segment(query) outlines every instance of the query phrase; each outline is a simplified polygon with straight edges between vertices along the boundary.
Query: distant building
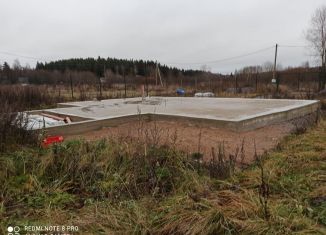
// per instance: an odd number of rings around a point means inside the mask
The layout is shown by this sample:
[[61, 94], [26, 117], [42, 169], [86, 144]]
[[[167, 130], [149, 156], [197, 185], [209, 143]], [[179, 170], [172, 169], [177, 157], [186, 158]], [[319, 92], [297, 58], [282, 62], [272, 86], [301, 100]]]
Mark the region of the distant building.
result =
[[198, 92], [197, 94], [196, 92], [194, 96], [197, 97], [214, 97], [215, 96], [214, 93], [210, 92], [205, 92], [201, 93], [203, 92]]
[[104, 77], [100, 77], [100, 81], [102, 84], [106, 82], [108, 79]]
[[17, 81], [19, 81], [17, 82], [23, 85], [25, 85], [29, 84], [29, 78], [27, 77], [19, 77]]

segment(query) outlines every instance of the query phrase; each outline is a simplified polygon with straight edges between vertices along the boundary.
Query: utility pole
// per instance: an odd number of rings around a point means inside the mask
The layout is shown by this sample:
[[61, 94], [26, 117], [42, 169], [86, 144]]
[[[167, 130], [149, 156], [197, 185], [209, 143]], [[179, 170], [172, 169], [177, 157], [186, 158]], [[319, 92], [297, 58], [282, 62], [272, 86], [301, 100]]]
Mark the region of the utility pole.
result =
[[[231, 82], [230, 83], [232, 83], [232, 82], [233, 78], [233, 73], [231, 71], [230, 78]], [[229, 86], [229, 84], [228, 82], [227, 86]], [[232, 84], [231, 84], [231, 88], [232, 86]]]
[[146, 75], [146, 82], [145, 80], [146, 84], [146, 96], [150, 95], [149, 94], [149, 93], [148, 89], [149, 91], [148, 86], [148, 79]]
[[157, 87], [158, 81], [157, 77], [159, 76], [161, 86], [163, 87], [163, 84], [159, 68], [157, 61], [156, 62], [156, 69], [155, 73], [156, 85]]
[[276, 44], [275, 49], [274, 65], [273, 70], [273, 79], [276, 79], [276, 68], [277, 58], [278, 44]]
[[157, 66], [157, 70], [160, 81], [161, 86], [163, 87], [163, 83], [160, 71], [158, 64]]
[[158, 69], [157, 60], [156, 62], [155, 75], [155, 84], [157, 87], [157, 79], [158, 73]]
[[237, 76], [237, 72], [236, 70], [234, 75], [235, 77], [235, 94], [239, 93], [238, 92], [238, 87]]
[[124, 95], [126, 100], [127, 96], [127, 90], [126, 83], [125, 70], [123, 66], [123, 71], [124, 85], [124, 90], [125, 94]]
[[148, 84], [147, 71], [147, 63], [145, 63], [145, 76], [146, 90], [146, 95], [149, 96], [148, 88]]
[[212, 93], [212, 80], [213, 79], [209, 78], [209, 89]]
[[300, 82], [301, 74], [302, 73], [298, 72], [297, 86], [297, 90], [300, 91]]
[[70, 83], [71, 91], [71, 98], [74, 99], [73, 88], [73, 83], [71, 73], [69, 70]]
[[256, 69], [255, 82], [255, 91], [257, 94], [258, 86], [258, 69]]
[[[99, 76], [99, 85], [100, 97], [98, 98], [102, 99], [102, 87], [101, 76]], [[103, 76], [105, 79], [105, 72], [106, 68], [104, 64], [103, 71]]]

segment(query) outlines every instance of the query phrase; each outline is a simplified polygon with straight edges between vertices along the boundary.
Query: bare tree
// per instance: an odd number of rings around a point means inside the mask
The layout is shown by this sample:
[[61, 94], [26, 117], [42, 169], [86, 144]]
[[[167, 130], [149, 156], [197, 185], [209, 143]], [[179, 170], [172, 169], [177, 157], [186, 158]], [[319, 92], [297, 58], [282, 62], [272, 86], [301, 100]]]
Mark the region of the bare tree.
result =
[[325, 86], [325, 82], [326, 62], [326, 6], [322, 6], [318, 8], [317, 8], [313, 15], [311, 19], [310, 26], [305, 33], [306, 39], [312, 47], [314, 54], [317, 58], [319, 60], [320, 60], [322, 71], [322, 79], [320, 85], [322, 90]]
[[[267, 62], [264, 62], [261, 66], [262, 71], [265, 72], [273, 72], [274, 68], [274, 66], [273, 62], [269, 61], [265, 61]], [[278, 71], [283, 70], [283, 65], [279, 63], [276, 66], [276, 70]]]
[[211, 68], [205, 64], [204, 64], [200, 67], [200, 71], [201, 70], [205, 72], [210, 72], [211, 70]]
[[273, 63], [269, 61], [266, 61], [262, 66], [264, 72], [272, 72], [274, 67]]
[[13, 63], [13, 69], [16, 70], [20, 70], [22, 67], [18, 59], [15, 59]]
[[305, 68], [309, 68], [310, 66], [309, 61], [304, 61], [306, 62], [302, 62], [300, 67]]

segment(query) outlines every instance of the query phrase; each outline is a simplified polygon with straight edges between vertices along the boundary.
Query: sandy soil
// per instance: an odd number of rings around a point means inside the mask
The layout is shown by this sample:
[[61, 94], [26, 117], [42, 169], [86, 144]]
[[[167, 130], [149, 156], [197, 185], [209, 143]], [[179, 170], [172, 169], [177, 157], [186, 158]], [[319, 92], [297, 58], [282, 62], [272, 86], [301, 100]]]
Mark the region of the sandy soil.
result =
[[144, 141], [155, 143], [166, 144], [170, 145], [174, 144], [177, 148], [188, 153], [199, 152], [204, 153], [204, 159], [209, 160], [212, 156], [212, 147], [217, 152], [219, 144], [224, 144], [225, 154], [235, 154], [237, 150], [241, 149], [242, 143], [244, 140], [244, 163], [250, 163], [254, 158], [255, 149], [258, 154], [262, 154], [265, 150], [269, 150], [275, 147], [284, 137], [288, 135], [294, 130], [294, 126], [288, 122], [272, 125], [246, 132], [235, 132], [221, 128], [209, 127], [202, 127], [189, 123], [172, 122], [162, 121], [154, 121], [150, 122], [128, 123], [114, 127], [109, 127], [96, 131], [85, 133], [82, 135], [67, 136], [66, 139], [81, 138], [88, 140], [94, 140], [102, 138], [114, 138], [123, 137], [140, 138]]

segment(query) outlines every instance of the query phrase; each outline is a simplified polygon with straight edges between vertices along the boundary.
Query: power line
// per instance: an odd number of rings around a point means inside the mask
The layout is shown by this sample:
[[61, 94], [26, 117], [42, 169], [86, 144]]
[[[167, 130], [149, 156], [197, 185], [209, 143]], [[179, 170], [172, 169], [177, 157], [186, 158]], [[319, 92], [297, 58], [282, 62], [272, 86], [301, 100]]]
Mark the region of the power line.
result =
[[[220, 59], [208, 61], [187, 62], [166, 62], [166, 64], [175, 65], [194, 65], [211, 64], [215, 64], [227, 61], [229, 61], [241, 58], [246, 57], [260, 53], [267, 51], [273, 48], [274, 48], [274, 46], [270, 46], [270, 47], [263, 48], [255, 51], [244, 54], [243, 54], [236, 56], [228, 57]], [[18, 57], [21, 58], [29, 59], [39, 61], [46, 61], [46, 59], [42, 58], [25, 55], [19, 54], [20, 53], [15, 53], [4, 51], [0, 51], [0, 55], [1, 54]], [[304, 45], [278, 45], [279, 47], [294, 48], [308, 48], [312, 46]]]
[[29, 56], [15, 53], [8, 52], [4, 51], [0, 51], [0, 55], [1, 54], [12, 56], [13, 56], [21, 58], [30, 59], [40, 61], [44, 61], [46, 60], [41, 58]]
[[230, 57], [225, 58], [216, 60], [209, 61], [195, 62], [179, 62], [169, 63], [167, 64], [184, 65], [192, 65], [209, 64], [214, 64], [226, 61], [228, 61], [236, 59], [245, 57], [256, 54], [266, 51], [270, 50], [271, 49], [275, 47], [273, 46], [265, 48], [259, 50], [244, 54], [236, 56]]
[[297, 48], [308, 48], [312, 46], [304, 45], [279, 45], [279, 47], [285, 47], [292, 48], [290, 47]]

